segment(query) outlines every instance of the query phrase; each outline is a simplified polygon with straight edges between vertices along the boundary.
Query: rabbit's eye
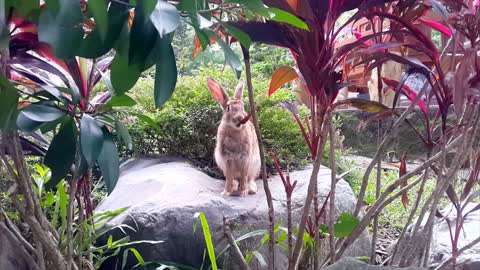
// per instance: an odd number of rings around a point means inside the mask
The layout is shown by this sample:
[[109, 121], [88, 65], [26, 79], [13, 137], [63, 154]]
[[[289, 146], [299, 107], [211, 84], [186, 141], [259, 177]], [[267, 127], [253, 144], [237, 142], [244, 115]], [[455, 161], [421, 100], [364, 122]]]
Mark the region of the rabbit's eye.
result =
[[230, 107], [229, 103], [226, 107], [226, 111], [229, 112], [230, 111]]

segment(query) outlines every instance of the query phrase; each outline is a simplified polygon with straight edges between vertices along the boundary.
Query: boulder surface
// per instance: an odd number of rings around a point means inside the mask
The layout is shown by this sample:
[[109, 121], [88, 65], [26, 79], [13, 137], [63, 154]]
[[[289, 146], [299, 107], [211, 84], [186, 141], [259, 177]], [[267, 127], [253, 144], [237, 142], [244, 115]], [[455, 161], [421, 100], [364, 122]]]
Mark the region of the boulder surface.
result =
[[[126, 211], [109, 221], [112, 225], [125, 224], [135, 227], [136, 231], [127, 231], [132, 240], [159, 240], [165, 242], [154, 245], [142, 245], [137, 248], [146, 261], [169, 261], [198, 268], [204, 260], [205, 244], [201, 227], [197, 226], [196, 233], [193, 232], [194, 216], [196, 212], [203, 212], [207, 218], [217, 254], [226, 246], [223, 227], [223, 217], [226, 216], [230, 222], [234, 236], [238, 237], [246, 233], [261, 229], [266, 229], [268, 224], [268, 209], [261, 180], [257, 180], [259, 193], [245, 197], [225, 197], [220, 195], [225, 182], [211, 177], [182, 161], [176, 161], [165, 163], [165, 159], [152, 159], [144, 158], [126, 162], [121, 168], [121, 176], [113, 192], [100, 203], [96, 210], [97, 212], [112, 211], [128, 206]], [[290, 178], [298, 181], [292, 200], [292, 214], [294, 226], [298, 225], [303, 205], [306, 197], [311, 167], [300, 171], [290, 172]], [[279, 176], [272, 176], [269, 183], [272, 194], [275, 213], [275, 223], [286, 227], [286, 201], [284, 188]], [[336, 215], [346, 212], [353, 212], [355, 205], [355, 198], [351, 189], [347, 182], [340, 180], [337, 185], [336, 194]], [[346, 255], [353, 256], [369, 255], [370, 238], [366, 230], [349, 249]], [[318, 184], [320, 196], [320, 204], [324, 201], [330, 189], [331, 170], [322, 167], [318, 175]], [[262, 236], [258, 236], [241, 242], [242, 252], [253, 251], [259, 248]], [[278, 247], [275, 260], [278, 269], [286, 269], [286, 257], [282, 248]], [[251, 269], [264, 269], [256, 258], [252, 258]], [[237, 263], [225, 261], [229, 266]], [[218, 261], [223, 261], [223, 255]], [[321, 247], [327, 247], [326, 243]], [[207, 255], [206, 263], [209, 263]]]

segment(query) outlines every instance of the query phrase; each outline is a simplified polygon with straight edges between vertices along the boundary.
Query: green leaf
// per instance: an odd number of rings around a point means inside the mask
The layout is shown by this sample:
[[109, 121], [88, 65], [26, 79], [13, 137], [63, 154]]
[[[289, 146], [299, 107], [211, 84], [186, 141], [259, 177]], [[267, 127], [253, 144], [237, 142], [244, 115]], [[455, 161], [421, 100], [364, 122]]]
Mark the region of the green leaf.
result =
[[153, 11], [150, 16], [151, 21], [157, 30], [161, 38], [165, 35], [172, 32], [179, 26], [180, 22], [180, 15], [177, 9], [173, 5], [166, 2], [162, 0], [158, 0], [154, 10]]
[[130, 248], [130, 251], [133, 253], [137, 260], [139, 264], [143, 266], [145, 263], [144, 259], [142, 257], [138, 251], [134, 248]]
[[246, 48], [250, 48], [251, 42], [252, 42], [249, 36], [245, 33], [237, 28], [227, 24], [224, 24], [225, 29], [227, 33], [231, 35], [236, 39]]
[[[28, 18], [28, 14], [29, 15], [35, 10], [39, 8], [39, 1], [35, 0], [6, 0], [5, 3], [5, 7], [13, 7], [15, 10], [15, 14], [22, 18]], [[3, 6], [3, 1], [2, 4]]]
[[159, 59], [156, 65], [155, 82], [154, 90], [155, 104], [157, 108], [159, 108], [164, 105], [167, 100], [172, 96], [177, 80], [177, 70], [174, 52], [169, 39], [166, 37], [160, 39]]
[[227, 63], [232, 69], [236, 75], [237, 78], [240, 78], [242, 64], [239, 58], [227, 44], [220, 38], [214, 33], [210, 31], [206, 32], [210, 37], [211, 38], [215, 39], [219, 45], [220, 45], [224, 52], [225, 58], [225, 60]]
[[55, 187], [61, 179], [65, 178], [67, 174], [68, 174], [75, 159], [77, 140], [77, 128], [74, 120], [72, 117], [68, 117], [62, 124], [59, 131], [52, 140], [45, 157], [44, 162], [51, 170], [52, 176], [46, 187], [48, 189]]
[[90, 116], [86, 114], [84, 114], [80, 122], [80, 140], [81, 152], [90, 168], [93, 166], [94, 162], [97, 158], [102, 150], [103, 146], [104, 136], [101, 128], [98, 122]]
[[128, 8], [126, 5], [119, 3], [114, 2], [110, 2], [110, 7], [108, 11], [108, 24], [106, 37], [102, 39], [99, 28], [94, 28], [90, 34], [83, 40], [80, 47], [77, 52], [78, 56], [92, 59], [97, 58], [107, 53], [113, 46], [118, 39], [123, 28], [127, 28], [127, 36], [128, 34], [127, 19], [129, 15]]
[[40, 15], [38, 29], [39, 41], [49, 44], [58, 58], [65, 59], [71, 59], [75, 56], [75, 52], [79, 47], [83, 38], [84, 32], [83, 28], [78, 26], [83, 22], [83, 16], [81, 12], [80, 1], [60, 0], [57, 1], [48, 1], [45, 8]]
[[199, 219], [201, 224], [204, 235], [204, 237], [207, 248], [208, 255], [210, 260], [211, 264], [213, 270], [217, 270], [218, 268], [216, 262], [215, 250], [213, 244], [210, 231], [208, 222], [203, 212], [196, 212], [194, 216], [195, 219]]
[[300, 29], [309, 31], [309, 28], [307, 24], [303, 21], [294, 15], [290, 13], [276, 8], [270, 7], [268, 10], [270, 20], [289, 24], [296, 27]]
[[16, 90], [13, 86], [4, 76], [0, 76], [0, 130], [2, 130], [14, 128], [16, 113], [17, 115], [17, 107], [19, 96]]
[[157, 32], [148, 15], [150, 13], [154, 6], [150, 7], [151, 3], [155, 4], [155, 2], [147, 0], [138, 1], [135, 11], [135, 15], [130, 33], [129, 48], [128, 57], [130, 65], [135, 64], [141, 67], [143, 67], [147, 57], [150, 53], [154, 46], [158, 37]]
[[267, 265], [267, 264], [263, 256], [259, 251], [255, 250], [256, 251], [252, 251], [252, 255], [255, 256], [255, 257], [259, 263], [262, 267], [266, 267]]
[[112, 62], [111, 69], [111, 82], [116, 94], [119, 95], [124, 93], [133, 87], [136, 83], [141, 73], [139, 67], [136, 65], [128, 65], [128, 59], [117, 52]]
[[106, 38], [108, 29], [108, 22], [107, 3], [103, 0], [90, 0], [86, 3], [88, 3], [88, 10], [92, 12], [95, 21], [96, 27], [99, 31], [100, 36], [103, 42]]
[[110, 235], [107, 241], [107, 247], [110, 248], [112, 247], [113, 239], [113, 237], [114, 236]]
[[113, 107], [131, 107], [137, 104], [132, 98], [124, 94], [120, 95], [113, 95], [109, 102], [106, 103], [106, 105], [112, 108]]
[[359, 224], [359, 221], [357, 217], [355, 217], [348, 213], [342, 213], [337, 220], [334, 225], [334, 231], [335, 237], [346, 237], [350, 235], [358, 224]]
[[27, 132], [31, 132], [43, 127], [43, 125], [46, 123], [35, 121], [34, 121], [26, 117], [22, 114], [18, 114], [16, 121], [16, 125], [19, 130]]
[[113, 137], [104, 127], [103, 132], [103, 145], [97, 161], [109, 194], [112, 192], [117, 183], [119, 176], [119, 160], [118, 151], [113, 139]]
[[155, 121], [149, 117], [145, 115], [133, 113], [132, 115], [136, 116], [139, 119], [143, 122], [147, 124], [151, 127], [160, 132], [161, 130], [161, 129]]
[[40, 122], [49, 122], [54, 121], [66, 115], [65, 114], [65, 113], [59, 109], [55, 107], [47, 106], [45, 105], [31, 104], [20, 111], [20, 115], [22, 115], [27, 118], [33, 121]]
[[132, 139], [126, 126], [118, 119], [116, 119], [115, 126], [116, 131], [118, 136], [120, 136], [120, 137], [127, 148], [127, 149], [132, 150], [133, 142], [132, 144]]

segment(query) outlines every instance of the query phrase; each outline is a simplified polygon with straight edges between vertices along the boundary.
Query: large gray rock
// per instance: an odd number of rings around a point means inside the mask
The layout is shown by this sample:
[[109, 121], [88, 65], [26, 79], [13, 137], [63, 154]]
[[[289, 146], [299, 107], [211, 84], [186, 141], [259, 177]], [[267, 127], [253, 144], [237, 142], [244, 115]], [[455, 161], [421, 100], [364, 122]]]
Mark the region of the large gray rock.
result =
[[[450, 233], [447, 222], [443, 219], [436, 219], [433, 232], [431, 247], [430, 265], [435, 266], [441, 263], [452, 256], [452, 248], [450, 238]], [[480, 237], [480, 211], [474, 211], [469, 214], [465, 220], [461, 231], [459, 235], [458, 248], [460, 249], [474, 240]], [[456, 270], [473, 270], [480, 269], [480, 243], [463, 252], [457, 259], [456, 262]], [[455, 233], [456, 215], [456, 211], [453, 205], [449, 205], [442, 212], [450, 221], [452, 225], [452, 232]], [[478, 205], [474, 203], [470, 203], [465, 208], [463, 214], [467, 213]]]
[[[452, 227], [452, 234], [455, 235], [456, 213], [455, 207], [451, 204], [441, 211], [444, 218], [439, 218], [435, 217], [432, 238], [430, 245], [430, 268], [434, 269], [452, 256], [452, 247], [449, 227], [446, 221], [448, 219]], [[464, 221], [459, 237], [457, 247], [460, 249], [474, 240], [480, 237], [480, 211], [474, 211], [469, 214]], [[417, 236], [412, 240], [411, 232], [407, 231], [406, 237], [409, 241], [409, 243], [402, 242], [399, 248], [399, 252], [395, 260], [394, 264], [398, 263], [400, 258], [404, 258], [406, 254], [405, 250], [414, 251], [409, 253], [414, 255], [412, 263], [416, 265], [421, 258], [421, 251], [424, 247], [426, 242], [426, 234], [421, 227]], [[465, 251], [457, 257], [455, 270], [475, 270], [480, 269], [480, 244], [478, 244]], [[463, 209], [463, 214], [467, 213], [478, 205], [474, 203], [471, 203]], [[453, 269], [452, 264], [444, 269]], [[425, 218], [422, 226], [427, 222]], [[389, 250], [393, 250], [393, 246]]]
[[[344, 257], [334, 264], [330, 265], [323, 270], [395, 270], [400, 268], [392, 267], [379, 266], [369, 265], [366, 263], [355, 259], [350, 257]], [[418, 268], [410, 267], [408, 268], [402, 268], [400, 269], [404, 270], [419, 270], [423, 268]]]
[[[212, 178], [183, 162], [159, 163], [166, 160], [141, 159], [128, 162], [123, 166], [120, 179], [114, 190], [97, 208], [96, 212], [110, 211], [129, 206], [129, 209], [112, 220], [111, 224], [127, 224], [137, 228], [137, 232], [128, 232], [133, 240], [164, 240], [161, 244], [138, 247], [146, 261], [169, 261], [198, 267], [202, 264], [205, 245], [200, 226], [193, 235], [192, 227], [194, 220], [193, 216], [197, 212], [203, 212], [207, 217], [215, 246], [218, 252], [225, 247], [222, 224], [223, 217], [227, 216], [232, 223], [232, 229], [236, 237], [258, 229], [266, 229], [268, 222], [268, 209], [261, 181], [257, 181], [259, 193], [245, 197], [224, 197], [220, 195], [224, 187], [224, 181]], [[294, 224], [298, 225], [312, 168], [290, 173], [291, 179], [298, 181], [293, 197], [292, 207]], [[286, 226], [286, 202], [284, 188], [279, 177], [272, 177], [270, 187], [274, 200], [275, 222]], [[336, 215], [345, 212], [352, 212], [355, 205], [355, 198], [349, 185], [341, 179], [337, 185], [336, 202]], [[369, 254], [370, 240], [366, 230], [350, 248], [347, 254], [351, 256], [361, 256]], [[318, 184], [322, 203], [328, 193], [330, 188], [330, 170], [322, 167], [318, 176]], [[254, 250], [258, 248], [261, 237], [243, 242], [242, 251]], [[277, 269], [286, 269], [286, 258], [280, 247], [276, 255]], [[262, 269], [253, 258], [253, 269]]]

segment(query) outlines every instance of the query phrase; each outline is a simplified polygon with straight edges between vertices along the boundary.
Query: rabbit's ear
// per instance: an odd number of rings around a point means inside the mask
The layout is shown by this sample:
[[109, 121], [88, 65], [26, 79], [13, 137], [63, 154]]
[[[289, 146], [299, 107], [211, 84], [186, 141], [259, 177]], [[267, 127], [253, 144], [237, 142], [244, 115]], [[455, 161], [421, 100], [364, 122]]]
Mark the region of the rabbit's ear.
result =
[[234, 97], [236, 99], [240, 99], [240, 101], [243, 97], [244, 81], [242, 80], [240, 80], [235, 90]]
[[229, 102], [229, 97], [227, 93], [222, 86], [213, 79], [211, 78], [207, 78], [207, 85], [210, 92], [213, 98], [224, 108], [226, 107], [228, 100]]

